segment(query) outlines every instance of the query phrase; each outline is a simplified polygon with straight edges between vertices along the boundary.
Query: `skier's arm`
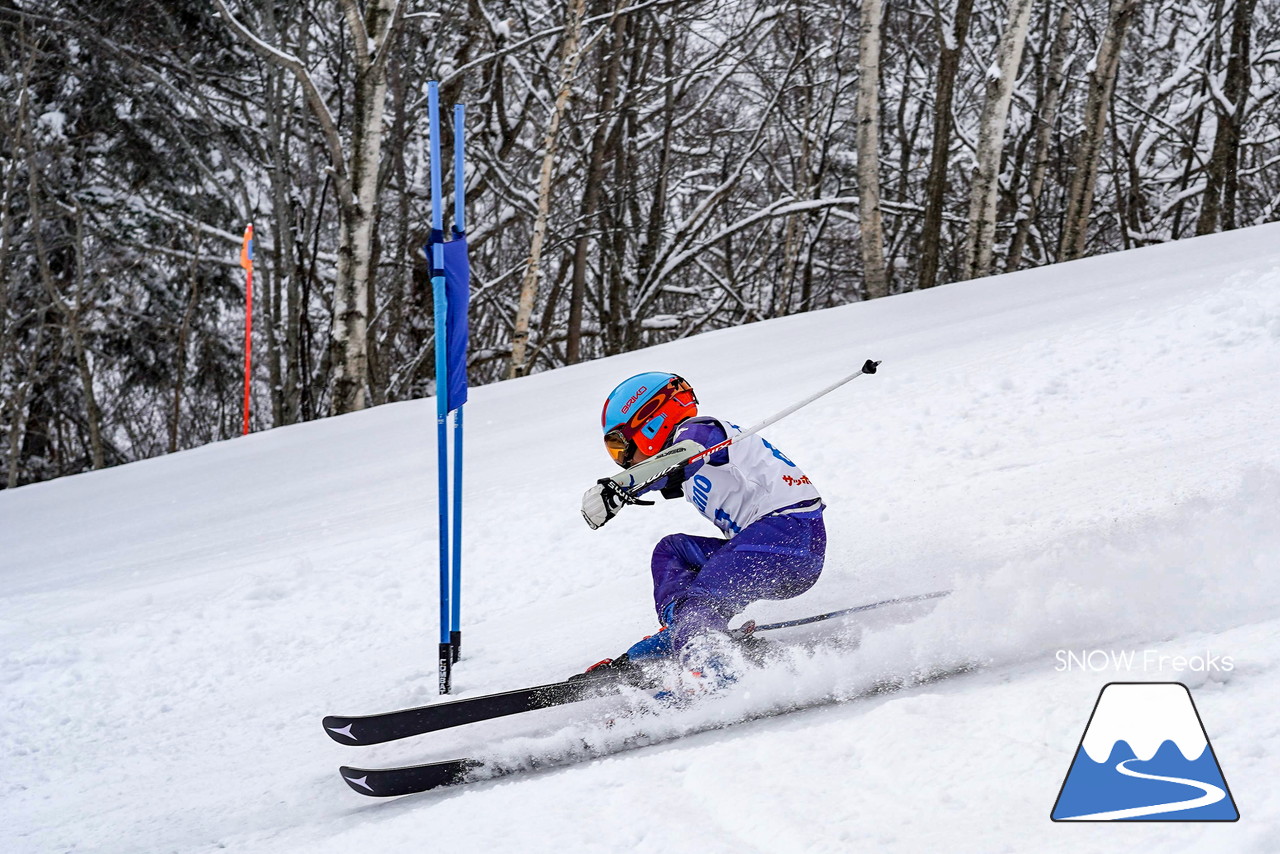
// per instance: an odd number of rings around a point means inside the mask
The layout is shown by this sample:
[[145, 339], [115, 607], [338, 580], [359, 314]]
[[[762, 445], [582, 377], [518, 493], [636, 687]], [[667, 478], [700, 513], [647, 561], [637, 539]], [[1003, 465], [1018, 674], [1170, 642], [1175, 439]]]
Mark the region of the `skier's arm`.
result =
[[655, 502], [638, 499], [640, 492], [651, 491], [645, 487], [649, 481], [659, 477], [681, 461], [703, 450], [703, 446], [689, 440], [671, 446], [653, 457], [633, 465], [624, 471], [610, 477], [601, 478], [583, 494], [582, 514], [588, 525], [594, 530], [604, 525], [615, 516], [628, 504], [651, 505]]
[[638, 500], [638, 496], [657, 490], [663, 490], [666, 497], [678, 497], [684, 480], [692, 477], [706, 462], [716, 466], [727, 460], [727, 450], [719, 451], [706, 459], [700, 459], [686, 466], [681, 471], [647, 482], [671, 468], [672, 461], [687, 458], [725, 439], [726, 435], [718, 423], [697, 421], [681, 426], [674, 435], [675, 443], [654, 457], [636, 464], [612, 477], [602, 478], [583, 495], [582, 512], [584, 518], [593, 530], [600, 527], [616, 516], [626, 504], [650, 504], [654, 502]]
[[[662, 491], [664, 497], [671, 498], [682, 496], [682, 483], [693, 478], [702, 466], [709, 463], [714, 466], [721, 465], [728, 461], [728, 448], [716, 452], [709, 457], [700, 458], [685, 466], [683, 470], [664, 477], [632, 493], [638, 495], [643, 495], [653, 491]], [[694, 452], [722, 443], [728, 437], [718, 422], [708, 419], [692, 419], [676, 429], [673, 437], [674, 447], [693, 441], [698, 446]], [[646, 478], [638, 478], [636, 482], [643, 482]]]
[[700, 453], [707, 448], [724, 441], [726, 434], [716, 421], [695, 419], [679, 426], [673, 435], [671, 445], [652, 457], [632, 465], [625, 470], [603, 480], [610, 480], [633, 497], [674, 486], [678, 488], [685, 479], [692, 478], [704, 464], [719, 465], [728, 460], [728, 449], [720, 450], [705, 459], [699, 459], [674, 472], [670, 470], [682, 461]]
[[641, 500], [632, 495], [612, 478], [602, 478], [584, 493], [582, 504], [582, 514], [588, 525], [594, 530], [602, 526], [619, 513], [623, 506], [630, 504], [651, 505], [655, 502]]

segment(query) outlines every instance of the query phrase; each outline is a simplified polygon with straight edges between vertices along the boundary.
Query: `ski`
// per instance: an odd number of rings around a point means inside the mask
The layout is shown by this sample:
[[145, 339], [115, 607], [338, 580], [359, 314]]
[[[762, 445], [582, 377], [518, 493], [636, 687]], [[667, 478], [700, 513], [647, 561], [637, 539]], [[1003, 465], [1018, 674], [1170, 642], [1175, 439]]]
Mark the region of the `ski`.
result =
[[327, 716], [322, 720], [325, 731], [338, 743], [358, 746], [372, 745], [530, 711], [579, 702], [606, 695], [640, 680], [639, 668], [630, 671], [605, 670], [550, 684], [365, 716]]
[[532, 770], [564, 767], [599, 757], [662, 743], [712, 730], [717, 730], [802, 710], [865, 699], [935, 682], [971, 672], [979, 667], [978, 663], [972, 663], [915, 675], [908, 679], [885, 679], [852, 696], [828, 697], [783, 708], [745, 715], [735, 719], [718, 721], [682, 734], [651, 739], [643, 738], [629, 740], [620, 746], [603, 752], [595, 748], [515, 762], [507, 761], [491, 762], [473, 758], [460, 758], [418, 765], [372, 769], [343, 766], [340, 770], [343, 779], [354, 792], [371, 797], [390, 797], [421, 793], [445, 787], [501, 778]]
[[352, 790], [360, 794], [372, 797], [390, 797], [427, 791], [445, 786], [466, 782], [467, 773], [484, 765], [482, 763], [467, 759], [456, 759], [415, 766], [379, 769], [362, 769], [345, 766], [340, 768], [341, 775]]
[[[323, 719], [324, 729], [335, 742], [354, 746], [372, 745], [535, 710], [579, 702], [616, 693], [626, 687], [643, 687], [652, 680], [638, 667], [617, 670], [601, 669], [560, 682], [364, 716], [328, 716]], [[888, 599], [818, 615], [761, 625], [748, 621], [730, 634], [738, 640], [765, 632], [829, 620], [890, 606], [928, 601], [946, 596], [950, 591], [938, 591], [929, 593]]]

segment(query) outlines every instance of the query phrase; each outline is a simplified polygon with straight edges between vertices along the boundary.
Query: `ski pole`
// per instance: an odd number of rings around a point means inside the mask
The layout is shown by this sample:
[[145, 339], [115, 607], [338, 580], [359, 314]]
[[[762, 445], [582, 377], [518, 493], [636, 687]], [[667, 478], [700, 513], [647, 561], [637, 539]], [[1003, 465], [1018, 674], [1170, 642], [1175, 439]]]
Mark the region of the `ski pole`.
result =
[[747, 621], [739, 627], [730, 631], [730, 635], [735, 638], [742, 638], [761, 631], [767, 631], [810, 624], [847, 616], [888, 606], [909, 604], [943, 598], [951, 594], [951, 590], [943, 590], [928, 593], [899, 597], [842, 609], [818, 615], [761, 625], [757, 625], [754, 620]]
[[[690, 453], [686, 443], [681, 443], [641, 464], [647, 468], [653, 467], [656, 471], [639, 482], [623, 485], [623, 492], [634, 501], [637, 493], [671, 473], [753, 435], [864, 374], [875, 374], [878, 366], [882, 362], [868, 359], [858, 371], [844, 377], [818, 392], [784, 409], [749, 428], [707, 448]], [[620, 476], [615, 475], [613, 479], [617, 482]]]
[[858, 371], [839, 380], [822, 390], [778, 412], [746, 430], [727, 438], [726, 440], [692, 456], [688, 461], [690, 463], [709, 455], [737, 441], [751, 436], [842, 386], [863, 374], [875, 374], [880, 361], [867, 360]]

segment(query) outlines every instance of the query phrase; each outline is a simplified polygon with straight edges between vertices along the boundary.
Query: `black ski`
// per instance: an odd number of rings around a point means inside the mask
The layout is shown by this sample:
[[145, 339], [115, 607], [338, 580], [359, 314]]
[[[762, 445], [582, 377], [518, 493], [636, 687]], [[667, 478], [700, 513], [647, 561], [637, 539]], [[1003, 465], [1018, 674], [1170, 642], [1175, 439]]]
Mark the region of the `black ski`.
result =
[[345, 766], [340, 768], [341, 776], [354, 792], [373, 797], [390, 797], [427, 791], [433, 789], [464, 782], [469, 771], [482, 767], [483, 763], [466, 759], [456, 759], [416, 766], [381, 769], [362, 769]]
[[[654, 681], [636, 666], [625, 668], [604, 668], [560, 682], [533, 687], [363, 716], [327, 716], [322, 720], [325, 730], [335, 742], [354, 746], [372, 745], [506, 716], [588, 700], [614, 693], [628, 685], [642, 687]], [[818, 615], [763, 625], [748, 622], [731, 633], [738, 640], [764, 632], [824, 621], [889, 606], [914, 603], [945, 597], [949, 590], [888, 599]]]
[[[390, 797], [424, 792], [448, 786], [501, 778], [535, 768], [563, 767], [600, 756], [599, 752], [590, 750], [585, 752], [570, 752], [564, 755], [541, 757], [531, 763], [493, 764], [479, 759], [465, 758], [441, 761], [420, 765], [373, 769], [365, 769], [343, 766], [340, 770], [344, 780], [354, 792], [373, 797]], [[746, 715], [737, 719], [716, 722], [684, 734], [690, 735], [729, 727], [805, 709], [842, 703], [895, 692], [907, 688], [928, 684], [975, 670], [980, 665], [973, 663], [916, 675], [909, 679], [886, 679], [855, 695], [837, 698], [829, 697], [781, 709]], [[665, 742], [685, 736], [675, 736], [651, 740], [641, 739], [607, 752], [614, 753]]]
[[324, 730], [338, 743], [353, 745], [371, 745], [520, 713], [582, 701], [606, 695], [638, 678], [638, 667], [635, 671], [603, 670], [565, 681], [501, 693], [461, 699], [414, 708], [358, 717], [328, 716], [323, 719]]

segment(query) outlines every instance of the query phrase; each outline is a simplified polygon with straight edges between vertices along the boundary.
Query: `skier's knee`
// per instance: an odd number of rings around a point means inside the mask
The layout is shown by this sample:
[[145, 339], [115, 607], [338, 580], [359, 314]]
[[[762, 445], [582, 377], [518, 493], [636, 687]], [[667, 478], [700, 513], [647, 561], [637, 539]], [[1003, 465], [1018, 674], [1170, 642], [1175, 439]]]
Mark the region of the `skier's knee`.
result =
[[652, 560], [653, 564], [678, 564], [686, 567], [689, 563], [686, 557], [687, 550], [683, 546], [682, 540], [687, 536], [683, 534], [670, 534], [661, 538], [653, 549]]

